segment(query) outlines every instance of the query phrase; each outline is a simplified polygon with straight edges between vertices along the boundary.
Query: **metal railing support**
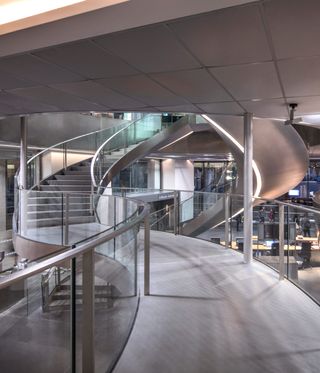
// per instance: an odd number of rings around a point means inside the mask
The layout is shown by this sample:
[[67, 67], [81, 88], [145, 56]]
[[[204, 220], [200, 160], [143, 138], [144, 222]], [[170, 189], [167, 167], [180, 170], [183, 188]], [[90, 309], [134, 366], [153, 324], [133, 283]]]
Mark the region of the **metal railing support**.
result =
[[178, 191], [174, 191], [174, 215], [173, 213], [174, 221], [174, 233], [175, 235], [179, 234], [179, 193]]
[[[284, 205], [279, 205], [279, 280], [283, 280], [284, 278], [285, 271], [284, 258], [284, 221], [285, 217], [284, 210]], [[288, 228], [289, 230], [289, 225]]]
[[144, 295], [150, 295], [150, 225], [149, 216], [146, 216], [144, 220]]
[[94, 288], [94, 249], [93, 249], [83, 254], [83, 274], [82, 272], [83, 279], [83, 306], [82, 317], [83, 321], [82, 326], [82, 373], [90, 373], [95, 372], [95, 365], [94, 342], [94, 295], [95, 297]]
[[68, 193], [65, 194], [64, 217], [64, 233], [63, 238], [64, 236], [64, 241], [63, 243], [66, 247], [69, 243], [69, 209], [70, 211], [69, 204], [69, 197], [70, 197]]
[[[70, 322], [71, 328], [70, 339], [71, 361], [71, 373], [76, 373], [76, 258], [72, 258], [71, 260], [71, 264], [70, 293], [70, 305], [71, 303], [70, 312]], [[60, 285], [60, 280], [59, 283]]]
[[251, 263], [253, 259], [252, 237], [253, 235], [253, 172], [252, 166], [253, 162], [253, 138], [252, 134], [253, 118], [253, 113], [245, 113], [244, 116], [244, 222], [243, 226], [244, 238], [244, 263]]
[[230, 238], [230, 195], [227, 193], [224, 198], [225, 198], [225, 206], [224, 204], [225, 212], [225, 247], [228, 248], [229, 248]]

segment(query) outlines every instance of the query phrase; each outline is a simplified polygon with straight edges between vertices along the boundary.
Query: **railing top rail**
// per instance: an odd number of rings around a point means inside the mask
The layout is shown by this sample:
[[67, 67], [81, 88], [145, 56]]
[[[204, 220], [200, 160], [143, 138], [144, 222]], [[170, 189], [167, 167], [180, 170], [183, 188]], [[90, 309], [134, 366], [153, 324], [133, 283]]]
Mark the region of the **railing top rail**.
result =
[[[106, 145], [112, 141], [112, 139], [119, 135], [119, 133], [123, 132], [124, 131], [138, 122], [147, 118], [153, 115], [158, 115], [156, 114], [150, 114], [131, 122], [126, 126], [122, 128], [105, 141], [97, 150], [95, 153], [91, 162], [90, 170], [91, 180], [94, 187], [98, 187], [94, 176], [94, 167], [97, 159], [101, 151]], [[103, 175], [102, 179], [100, 182], [104, 179], [105, 175]]]
[[116, 230], [109, 231], [105, 233], [101, 233], [101, 236], [79, 246], [74, 248], [70, 247], [69, 250], [55, 256], [51, 258], [45, 260], [40, 263], [35, 264], [31, 267], [27, 268], [7, 276], [9, 277], [0, 281], [0, 290], [14, 284], [15, 283], [42, 272], [47, 269], [51, 267], [64, 261], [69, 260], [76, 257], [81, 255], [101, 244], [121, 235], [123, 233], [131, 229], [139, 224], [149, 213], [149, 206], [141, 201], [137, 201], [137, 206], [143, 207], [143, 209], [137, 217], [132, 220], [128, 223], [122, 226]]
[[109, 127], [111, 128], [106, 128], [99, 130], [91, 132], [68, 139], [53, 145], [45, 149], [31, 157], [28, 161], [27, 164], [31, 163], [33, 160], [42, 154], [55, 148], [69, 143], [79, 139], [82, 138], [106, 131], [110, 130], [115, 127]]

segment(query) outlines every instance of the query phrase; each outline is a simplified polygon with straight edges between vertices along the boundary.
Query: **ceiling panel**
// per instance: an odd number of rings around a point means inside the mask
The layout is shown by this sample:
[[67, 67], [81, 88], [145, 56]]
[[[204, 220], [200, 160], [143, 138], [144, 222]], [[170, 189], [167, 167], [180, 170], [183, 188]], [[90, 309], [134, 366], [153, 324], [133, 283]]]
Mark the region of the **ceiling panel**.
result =
[[320, 94], [320, 57], [313, 57], [309, 58], [305, 58], [279, 61], [278, 64], [280, 72], [281, 80], [282, 80], [286, 96], [292, 97], [293, 96], [307, 96], [316, 95]]
[[80, 111], [85, 110], [94, 111], [105, 110], [105, 107], [93, 103], [79, 98], [52, 88], [46, 87], [32, 87], [34, 88], [15, 89], [10, 92], [14, 94], [26, 98], [34, 100], [38, 102], [56, 106], [58, 108], [61, 110], [72, 111]]
[[271, 56], [263, 26], [259, 12], [258, 6], [254, 5], [246, 5], [248, 6], [236, 7], [222, 10], [208, 14], [194, 17], [189, 19], [184, 19], [175, 22], [169, 25], [179, 37], [199, 60], [206, 66], [217, 66], [271, 60]]
[[181, 104], [187, 102], [183, 98], [176, 96], [172, 93], [144, 75], [138, 75], [122, 78], [105, 79], [99, 80], [99, 83], [103, 84], [109, 88], [117, 90], [118, 92], [132, 96], [150, 105], [160, 106], [171, 105], [176, 105]]
[[41, 84], [45, 84], [76, 81], [83, 80], [80, 76], [71, 72], [49, 63], [42, 61], [38, 58], [30, 55], [21, 55], [12, 57], [0, 59], [0, 70], [6, 71], [20, 78], [32, 81]]
[[161, 106], [157, 107], [158, 110], [162, 112], [170, 112], [189, 113], [201, 113], [201, 110], [195, 106], [191, 104], [187, 104], [183, 105], [165, 106]]
[[270, 28], [276, 55], [279, 58], [283, 58], [299, 56], [310, 56], [320, 54], [320, 45], [319, 41], [320, 29], [319, 15], [320, 15], [320, 0], [278, 0], [276, 1], [266, 1], [263, 5], [265, 9], [266, 18]]
[[97, 78], [135, 74], [137, 71], [118, 58], [110, 55], [100, 47], [89, 41], [85, 41], [79, 43], [69, 44], [59, 47], [47, 49], [33, 54], [46, 60], [68, 68], [69, 69], [78, 73], [88, 78]]
[[200, 67], [198, 63], [182, 46], [174, 37], [170, 31], [163, 25], [154, 26], [131, 30], [102, 37], [94, 40], [108, 50], [124, 59], [130, 64], [136, 67], [140, 70], [147, 73]]
[[197, 106], [201, 109], [203, 113], [216, 114], [231, 114], [238, 115], [243, 114], [244, 110], [235, 102], [223, 102], [219, 103], [215, 103], [197, 104]]
[[30, 100], [26, 98], [17, 96], [13, 94], [2, 91], [0, 94], [0, 112], [4, 114], [20, 114], [34, 112], [44, 112], [57, 111], [57, 107], [54, 106], [36, 102], [34, 100]]
[[305, 97], [300, 97], [288, 98], [288, 102], [297, 102], [298, 106], [296, 110], [296, 115], [313, 114], [320, 114], [320, 94], [319, 96]]
[[272, 98], [276, 98], [283, 97], [273, 61], [272, 62], [258, 63], [253, 64], [232, 66], [209, 69], [213, 74], [222, 84], [236, 99], [241, 100]]
[[143, 103], [130, 98], [113, 91], [107, 88], [102, 85], [92, 81], [86, 81], [84, 82], [80, 82], [54, 85], [54, 88], [85, 99], [91, 102], [97, 103], [102, 105], [107, 108], [131, 108], [144, 107]]
[[256, 116], [260, 117], [283, 118], [288, 118], [288, 113], [286, 104], [283, 99], [273, 99], [271, 100], [246, 101], [241, 101], [240, 103], [247, 111], [252, 113]]
[[0, 71], [0, 89], [11, 89], [15, 88], [32, 86], [35, 84], [32, 82], [21, 79], [18, 78], [4, 71]]
[[198, 69], [196, 70], [191, 70], [157, 74], [152, 74], [152, 77], [164, 86], [168, 88], [176, 94], [186, 98], [193, 103], [202, 102], [211, 102], [232, 101], [232, 98], [228, 94], [211, 76], [205, 69]]

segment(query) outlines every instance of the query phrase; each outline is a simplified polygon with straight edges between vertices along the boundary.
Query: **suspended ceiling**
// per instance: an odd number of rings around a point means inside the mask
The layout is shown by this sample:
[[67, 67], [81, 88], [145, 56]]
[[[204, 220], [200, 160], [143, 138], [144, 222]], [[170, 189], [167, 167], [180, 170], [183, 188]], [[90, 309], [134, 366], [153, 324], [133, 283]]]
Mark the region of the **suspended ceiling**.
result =
[[[88, 39], [42, 48], [0, 58], [0, 116], [39, 112], [64, 111], [105, 111], [186, 112], [242, 115], [246, 110], [262, 117], [287, 117], [287, 103], [295, 102], [299, 104], [297, 114], [320, 113], [320, 25], [318, 18], [320, 11], [320, 0], [266, 0], [212, 11], [200, 14], [94, 37]], [[9, 40], [14, 41], [15, 34], [0, 36], [0, 45], [6, 46]], [[133, 0], [118, 6], [138, 6], [141, 1]], [[78, 16], [64, 19], [65, 27]], [[17, 33], [18, 41], [24, 31]], [[90, 29], [90, 22], [82, 27]]]

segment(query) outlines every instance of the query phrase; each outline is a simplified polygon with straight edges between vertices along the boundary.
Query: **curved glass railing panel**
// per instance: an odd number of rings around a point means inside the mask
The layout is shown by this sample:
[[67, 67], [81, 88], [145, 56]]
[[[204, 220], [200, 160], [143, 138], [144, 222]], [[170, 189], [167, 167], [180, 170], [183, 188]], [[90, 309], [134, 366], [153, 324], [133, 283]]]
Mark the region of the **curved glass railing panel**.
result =
[[107, 176], [113, 165], [117, 163], [122, 157], [133, 149], [142, 142], [151, 138], [163, 130], [168, 128], [174, 124], [183, 123], [191, 123], [195, 124], [195, 115], [184, 114], [178, 115], [168, 122], [162, 114], [149, 114], [125, 127], [119, 131], [99, 147], [93, 158], [91, 165], [91, 177], [93, 185], [96, 187], [102, 188], [106, 187], [109, 181]]
[[56, 192], [48, 192], [32, 190], [19, 190], [18, 192], [20, 209], [16, 209], [17, 217], [17, 228], [16, 232], [18, 236], [28, 240], [44, 243], [49, 245], [66, 246], [82, 242], [97, 236], [111, 229], [115, 230], [122, 225], [126, 224], [136, 217], [139, 212], [136, 202], [113, 195], [104, 195], [102, 196], [92, 193]]
[[97, 148], [108, 138], [115, 134], [120, 129], [128, 125], [128, 123], [121, 123], [116, 127], [108, 128], [82, 135], [54, 145], [38, 153], [29, 159], [27, 163], [27, 189], [31, 189], [40, 185], [40, 182], [58, 171], [65, 169], [71, 165], [79, 163], [88, 159], [92, 158]]
[[[84, 241], [76, 242], [72, 239], [72, 250], [68, 246], [62, 253], [30, 262], [24, 260], [19, 262], [12, 272], [0, 273], [0, 318], [2, 325], [8, 325], [0, 331], [1, 338], [0, 343], [1, 366], [4, 371], [11, 373], [19, 371], [23, 364], [23, 370], [36, 371], [45, 371], [51, 373], [83, 370], [83, 362], [89, 371], [102, 372], [111, 371], [124, 347], [133, 324], [138, 305], [139, 292], [137, 278], [138, 231], [141, 223], [148, 213], [147, 207], [140, 202], [113, 196], [100, 196], [99, 200], [109, 199], [109, 211], [100, 211], [100, 219], [117, 224], [107, 229], [105, 225], [99, 235], [93, 235]], [[40, 346], [45, 346], [45, 353], [39, 353]], [[94, 353], [88, 355], [88, 349]]]
[[100, 146], [95, 154], [91, 164], [91, 177], [94, 186], [103, 186], [103, 182], [106, 174], [111, 165], [121, 158], [125, 154], [137, 145], [153, 136], [161, 131], [164, 127], [170, 125], [167, 123], [163, 124], [161, 114], [149, 114], [121, 129], [107, 140]]

